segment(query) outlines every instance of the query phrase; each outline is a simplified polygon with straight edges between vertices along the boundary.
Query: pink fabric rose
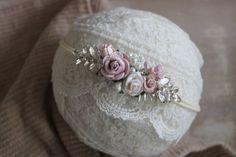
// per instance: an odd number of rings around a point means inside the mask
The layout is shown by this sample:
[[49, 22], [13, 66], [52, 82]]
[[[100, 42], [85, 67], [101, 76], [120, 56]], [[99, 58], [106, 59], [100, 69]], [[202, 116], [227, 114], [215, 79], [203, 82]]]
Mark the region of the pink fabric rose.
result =
[[111, 53], [103, 58], [103, 66], [101, 70], [101, 74], [106, 78], [112, 80], [120, 80], [126, 77], [130, 72], [130, 66], [128, 56], [124, 54], [116, 51], [116, 52]]
[[162, 78], [163, 73], [162, 68], [162, 67], [159, 63], [157, 66], [148, 68], [147, 63], [148, 62], [144, 62], [144, 67], [145, 71], [149, 74], [154, 74], [155, 76], [155, 80], [160, 80], [158, 79]]
[[101, 57], [104, 58], [106, 56], [110, 55], [116, 51], [111, 44], [103, 44], [101, 48]]
[[149, 75], [144, 77], [144, 81], [143, 86], [144, 91], [148, 93], [153, 93], [157, 87], [156, 76], [153, 74], [149, 74]]

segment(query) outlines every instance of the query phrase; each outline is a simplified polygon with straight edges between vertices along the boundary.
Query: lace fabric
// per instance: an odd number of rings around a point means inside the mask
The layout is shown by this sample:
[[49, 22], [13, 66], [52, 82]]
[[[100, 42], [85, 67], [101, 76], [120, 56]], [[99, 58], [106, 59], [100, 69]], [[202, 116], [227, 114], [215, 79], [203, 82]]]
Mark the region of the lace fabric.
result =
[[[53, 66], [53, 73], [52, 78], [54, 93], [58, 107], [62, 115], [84, 142], [93, 147], [100, 150], [116, 156], [140, 156], [155, 155], [166, 149], [169, 145], [178, 141], [189, 128], [196, 115], [196, 113], [181, 107], [174, 104], [159, 104], [154, 101], [137, 102], [137, 98], [118, 93], [114, 84], [90, 72], [83, 66], [76, 66], [74, 56], [63, 49], [59, 47], [55, 56]], [[123, 8], [119, 8], [107, 12], [103, 12], [92, 16], [78, 18], [72, 27], [66, 38], [67, 42], [76, 48], [81, 49], [84, 45], [92, 43], [98, 45], [105, 42], [110, 42], [121, 50], [126, 52], [135, 59], [136, 64], [142, 64], [145, 60], [152, 66], [160, 63], [163, 65], [165, 74], [171, 77], [173, 82], [180, 88], [179, 92], [182, 98], [197, 105], [201, 97], [202, 85], [202, 80], [200, 71], [203, 61], [197, 48], [191, 41], [186, 33], [170, 21], [160, 16], [147, 12], [139, 11]]]

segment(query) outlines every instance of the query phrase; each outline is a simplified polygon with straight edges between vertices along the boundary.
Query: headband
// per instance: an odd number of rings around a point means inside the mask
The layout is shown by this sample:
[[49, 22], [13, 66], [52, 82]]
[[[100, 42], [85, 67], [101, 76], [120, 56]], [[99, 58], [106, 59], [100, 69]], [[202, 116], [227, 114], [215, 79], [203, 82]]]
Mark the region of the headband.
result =
[[137, 59], [130, 54], [118, 51], [120, 50], [115, 48], [110, 44], [102, 44], [101, 46], [91, 45], [87, 45], [80, 49], [75, 49], [69, 44], [64, 41], [61, 41], [60, 44], [64, 49], [73, 55], [76, 59], [75, 65], [82, 65], [89, 68], [87, 69], [92, 72], [99, 77], [104, 77], [106, 81], [108, 81], [115, 84], [117, 91], [121, 94], [126, 94], [137, 99], [138, 102], [143, 101], [155, 101], [162, 104], [173, 103], [192, 111], [199, 112], [200, 110], [200, 106], [191, 104], [183, 100], [178, 94], [179, 89], [172, 84], [170, 77], [164, 75], [162, 64], [158, 64], [153, 67], [149, 67], [147, 61], [142, 65], [135, 66]]

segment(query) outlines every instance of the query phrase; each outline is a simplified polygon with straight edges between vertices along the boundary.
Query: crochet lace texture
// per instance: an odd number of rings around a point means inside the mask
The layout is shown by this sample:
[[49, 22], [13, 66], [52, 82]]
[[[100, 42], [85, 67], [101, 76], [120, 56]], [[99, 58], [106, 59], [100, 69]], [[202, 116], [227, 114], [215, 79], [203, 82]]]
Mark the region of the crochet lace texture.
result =
[[[54, 58], [52, 79], [55, 98], [60, 112], [64, 118], [81, 139], [87, 144], [95, 148], [115, 156], [148, 156], [157, 155], [171, 144], [177, 142], [189, 128], [196, 115], [196, 113], [174, 104], [159, 104], [154, 101], [137, 102], [137, 98], [118, 93], [114, 85], [103, 78], [91, 73], [84, 65], [75, 66], [75, 57], [64, 49], [59, 47]], [[175, 85], [180, 88], [179, 95], [185, 100], [193, 104], [198, 104], [201, 96], [202, 88], [202, 80], [200, 71], [203, 61], [199, 51], [186, 33], [182, 31], [179, 27], [165, 18], [149, 12], [140, 11], [124, 8], [118, 8], [113, 10], [92, 15], [78, 18], [74, 23], [65, 39], [70, 45], [77, 49], [81, 49], [86, 45], [91, 44], [100, 45], [104, 43], [110, 43], [121, 51], [126, 53], [134, 59], [136, 64], [142, 64], [146, 60], [151, 67], [161, 63], [163, 67], [165, 75], [170, 76]]]

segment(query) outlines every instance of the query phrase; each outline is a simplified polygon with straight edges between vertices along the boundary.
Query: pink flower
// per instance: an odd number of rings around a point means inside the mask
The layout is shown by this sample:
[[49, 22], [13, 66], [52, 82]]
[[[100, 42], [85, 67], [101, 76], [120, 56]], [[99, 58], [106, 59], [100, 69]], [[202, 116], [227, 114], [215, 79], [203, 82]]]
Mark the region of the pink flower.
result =
[[130, 72], [130, 66], [128, 56], [124, 54], [116, 51], [116, 52], [111, 53], [103, 58], [103, 66], [101, 70], [101, 74], [106, 78], [112, 80], [120, 80], [126, 77]]
[[104, 57], [110, 55], [116, 51], [111, 44], [103, 44], [101, 48], [101, 55], [103, 59]]
[[153, 93], [157, 87], [156, 76], [153, 74], [149, 74], [149, 75], [144, 77], [144, 81], [143, 86], [144, 91], [148, 93]]
[[162, 76], [163, 75], [162, 72], [163, 74], [162, 67], [159, 63], [157, 66], [148, 68], [147, 63], [148, 62], [144, 62], [144, 66], [145, 72], [147, 72], [149, 74], [154, 74], [155, 76], [155, 80], [159, 80]]

